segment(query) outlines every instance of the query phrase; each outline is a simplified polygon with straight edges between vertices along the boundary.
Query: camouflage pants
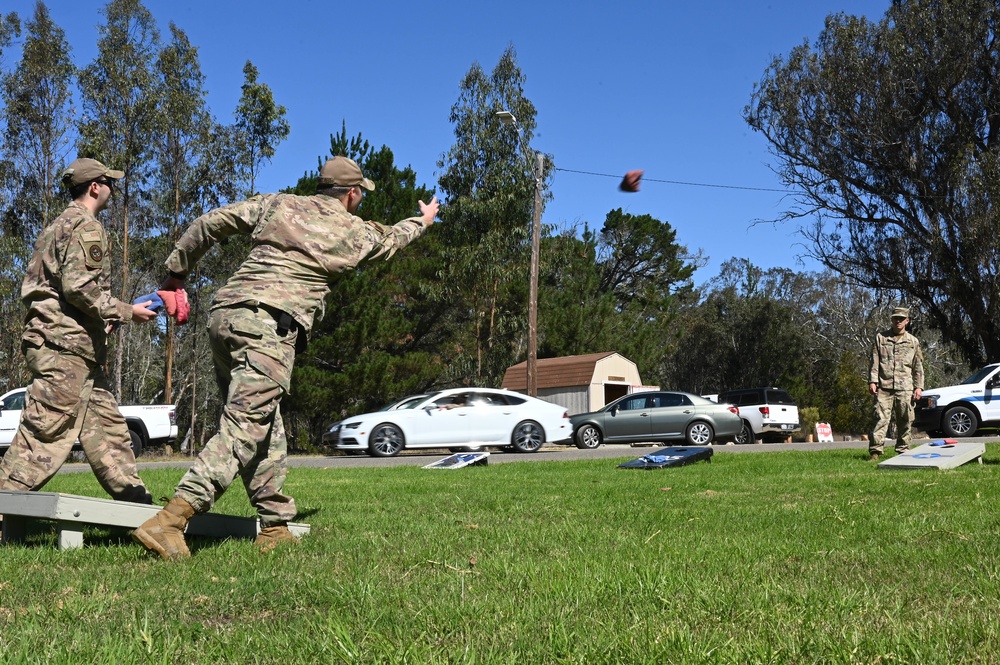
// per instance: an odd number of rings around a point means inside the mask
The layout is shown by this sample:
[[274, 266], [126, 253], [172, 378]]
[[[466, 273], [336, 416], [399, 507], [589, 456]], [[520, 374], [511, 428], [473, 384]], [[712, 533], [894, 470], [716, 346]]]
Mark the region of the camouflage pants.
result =
[[127, 426], [100, 366], [79, 356], [47, 346], [36, 346], [26, 343], [23, 347], [26, 363], [33, 377], [27, 389], [26, 401], [17, 432], [0, 465], [0, 489], [36, 491], [43, 487], [64, 464], [78, 438], [88, 461], [103, 489], [116, 500], [151, 503], [151, 497], [138, 474]]
[[883, 453], [884, 440], [891, 421], [895, 423], [896, 435], [895, 449], [897, 453], [901, 453], [909, 449], [911, 441], [911, 426], [914, 419], [914, 407], [912, 399], [912, 391], [890, 391], [879, 389], [876, 399], [876, 412], [877, 422], [869, 440], [869, 453]]
[[192, 504], [197, 513], [207, 512], [239, 474], [252, 505], [256, 508], [263, 526], [292, 520], [296, 514], [294, 499], [281, 493], [287, 472], [287, 444], [279, 408], [281, 398], [288, 392], [294, 359], [296, 334], [292, 332], [282, 336], [272, 315], [263, 309], [246, 305], [217, 308], [210, 315], [209, 332], [217, 380], [225, 402], [218, 433], [208, 441], [194, 464], [181, 480], [174, 495]]

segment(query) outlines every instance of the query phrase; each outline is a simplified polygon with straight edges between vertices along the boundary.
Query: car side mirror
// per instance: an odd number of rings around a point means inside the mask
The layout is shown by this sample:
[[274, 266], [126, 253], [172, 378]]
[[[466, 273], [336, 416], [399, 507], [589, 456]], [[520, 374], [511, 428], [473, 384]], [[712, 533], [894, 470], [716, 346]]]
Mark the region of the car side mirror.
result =
[[986, 381], [986, 388], [990, 389], [995, 388], [1000, 384], [1000, 375], [995, 375]]

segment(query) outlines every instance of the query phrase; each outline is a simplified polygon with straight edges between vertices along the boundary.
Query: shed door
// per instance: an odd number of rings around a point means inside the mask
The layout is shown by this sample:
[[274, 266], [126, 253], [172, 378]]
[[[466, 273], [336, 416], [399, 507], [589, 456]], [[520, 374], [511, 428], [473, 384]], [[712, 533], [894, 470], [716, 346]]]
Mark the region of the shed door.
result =
[[604, 383], [604, 404], [608, 404], [628, 394], [629, 385], [615, 384]]

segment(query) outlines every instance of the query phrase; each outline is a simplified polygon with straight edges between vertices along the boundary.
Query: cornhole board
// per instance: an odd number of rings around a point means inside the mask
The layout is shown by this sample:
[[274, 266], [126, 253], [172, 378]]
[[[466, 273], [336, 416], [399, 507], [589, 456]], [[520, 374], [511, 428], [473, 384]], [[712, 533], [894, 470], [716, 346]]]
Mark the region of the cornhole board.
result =
[[[55, 521], [59, 532], [59, 550], [83, 547], [83, 528], [89, 525], [134, 529], [158, 512], [161, 506], [122, 502], [98, 498], [57, 493], [0, 490], [0, 513], [3, 517], [2, 526], [2, 544], [23, 541], [28, 523], [40, 520]], [[230, 537], [255, 538], [260, 528], [257, 518], [209, 513], [196, 516], [190, 520], [185, 533], [191, 535], [225, 538]], [[299, 538], [311, 531], [308, 524], [288, 523], [288, 529]]]
[[985, 444], [970, 442], [949, 442], [954, 440], [939, 440], [925, 444], [883, 461], [878, 464], [878, 468], [903, 469], [928, 468], [947, 469], [954, 468], [975, 460], [982, 464], [982, 457], [985, 452]]
[[489, 452], [480, 452], [476, 453], [458, 453], [424, 466], [425, 469], [453, 469], [462, 468], [468, 466], [484, 466], [488, 465]]
[[681, 466], [704, 460], [710, 462], [713, 454], [712, 447], [670, 447], [661, 449], [625, 463], [619, 464], [617, 468], [636, 469], [655, 469]]

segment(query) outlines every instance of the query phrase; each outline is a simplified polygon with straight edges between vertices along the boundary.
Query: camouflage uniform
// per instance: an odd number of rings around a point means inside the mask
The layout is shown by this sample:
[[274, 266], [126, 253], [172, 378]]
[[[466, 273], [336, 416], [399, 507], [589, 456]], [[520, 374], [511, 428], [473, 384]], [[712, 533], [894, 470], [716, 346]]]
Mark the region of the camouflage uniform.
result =
[[907, 331], [895, 337], [890, 330], [877, 334], [872, 350], [869, 383], [877, 385], [876, 408], [877, 422], [869, 440], [869, 453], [881, 455], [883, 451], [883, 443], [891, 420], [896, 424], [896, 438], [895, 449], [898, 454], [909, 449], [911, 438], [911, 428], [914, 417], [913, 392], [917, 389], [923, 389], [924, 377], [921, 347], [918, 339]]
[[102, 225], [85, 206], [75, 202], [39, 235], [22, 287], [22, 299], [27, 309], [21, 347], [33, 378], [27, 389], [27, 399], [17, 434], [0, 464], [0, 490], [39, 490], [64, 464], [77, 438], [101, 486], [116, 500], [151, 503], [151, 498], [137, 472], [128, 429], [111, 392], [103, 369], [107, 354], [106, 323], [131, 321], [132, 305], [110, 296], [106, 237]]
[[165, 265], [171, 273], [183, 278], [203, 254], [218, 241], [235, 234], [250, 234], [253, 246], [247, 259], [214, 298], [208, 327], [218, 383], [225, 402], [218, 432], [207, 444], [177, 487], [175, 497], [188, 502], [196, 513], [206, 512], [239, 474], [263, 527], [292, 520], [296, 513], [294, 500], [281, 492], [286, 474], [286, 440], [278, 405], [289, 389], [296, 344], [303, 345], [316, 319], [324, 314], [324, 300], [334, 276], [357, 266], [362, 261], [389, 256], [424, 233], [425, 225], [417, 216], [387, 227], [350, 214], [339, 199], [326, 195], [300, 196], [273, 193], [226, 206], [196, 219], [177, 242]]

